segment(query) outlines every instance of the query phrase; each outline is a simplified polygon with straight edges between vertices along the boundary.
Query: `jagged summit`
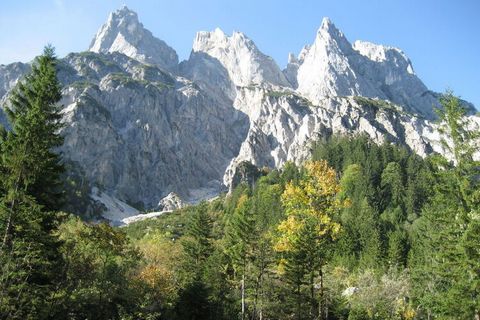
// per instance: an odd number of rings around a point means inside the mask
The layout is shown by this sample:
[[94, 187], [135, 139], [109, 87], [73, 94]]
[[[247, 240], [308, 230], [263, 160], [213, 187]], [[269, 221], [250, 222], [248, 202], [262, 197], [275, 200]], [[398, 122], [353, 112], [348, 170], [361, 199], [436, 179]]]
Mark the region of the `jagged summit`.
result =
[[407, 56], [400, 49], [359, 41], [352, 45], [345, 36], [333, 23], [330, 19], [324, 18], [313, 43], [310, 47], [304, 48], [296, 61], [290, 62], [284, 72], [289, 80], [297, 89], [299, 93], [317, 103], [328, 97], [341, 96], [361, 96], [391, 101], [402, 106], [407, 110], [428, 117], [433, 117], [433, 107], [438, 105], [438, 101], [415, 74], [411, 63]]
[[283, 86], [289, 86], [289, 83], [275, 62], [272, 58], [262, 53], [257, 47], [254, 42], [241, 32], [235, 32], [230, 36], [226, 35], [221, 29], [217, 28], [212, 32], [202, 31], [197, 33], [193, 44], [192, 59], [194, 59], [196, 53], [205, 54], [217, 60], [227, 71], [231, 79], [236, 86], [248, 86], [254, 84], [268, 83]]
[[149, 63], [171, 71], [176, 69], [178, 62], [178, 56], [176, 52], [163, 41], [153, 36], [151, 32], [144, 28], [143, 24], [139, 22], [137, 13], [131, 10], [128, 7], [124, 6], [110, 14], [106, 23], [100, 28], [95, 37], [90, 44], [89, 51], [100, 53], [120, 52], [130, 57], [145, 63]]
[[334, 46], [341, 50], [347, 55], [352, 49], [350, 44], [344, 35], [334, 24], [328, 17], [324, 17], [322, 21], [321, 25], [317, 32], [317, 36], [316, 37], [315, 42], [322, 42], [331, 46]]

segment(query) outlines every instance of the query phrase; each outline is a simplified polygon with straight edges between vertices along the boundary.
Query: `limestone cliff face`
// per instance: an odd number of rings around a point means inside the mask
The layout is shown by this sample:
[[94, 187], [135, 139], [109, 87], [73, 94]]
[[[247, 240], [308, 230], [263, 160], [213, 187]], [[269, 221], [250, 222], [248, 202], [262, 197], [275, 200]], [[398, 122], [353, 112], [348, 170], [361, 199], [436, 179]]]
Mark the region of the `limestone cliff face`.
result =
[[[287, 161], [300, 162], [308, 158], [312, 141], [334, 134], [366, 134], [379, 143], [385, 140], [405, 145], [423, 156], [435, 151], [444, 153], [439, 144], [440, 136], [432, 122], [432, 106], [437, 105], [439, 95], [429, 91], [415, 74], [410, 61], [401, 50], [359, 41], [352, 45], [328, 18], [324, 20], [312, 45], [305, 46], [297, 57], [290, 55], [287, 67], [283, 72], [271, 58], [260, 52], [252, 40], [238, 31], [227, 37], [221, 30], [197, 33], [189, 60], [180, 63], [174, 50], [143, 27], [135, 13], [125, 7], [112, 14], [98, 32], [87, 52], [69, 54], [58, 64], [58, 76], [63, 86], [63, 111], [65, 143], [61, 150], [67, 162], [91, 189], [90, 199], [105, 209], [105, 218], [118, 221], [143, 209], [171, 208], [214, 196], [236, 181], [236, 168], [248, 162], [260, 167], [280, 167]], [[30, 69], [28, 64], [17, 63], [0, 67], [0, 98], [3, 106], [16, 82]], [[6, 122], [0, 109], [0, 122]]]
[[378, 45], [362, 41], [356, 41], [352, 47], [344, 34], [326, 17], [316, 35], [314, 43], [300, 55], [296, 80], [298, 84], [298, 92], [317, 103], [326, 97], [343, 96], [361, 96], [386, 100], [403, 106], [408, 111], [432, 118], [434, 114], [432, 109], [439, 106], [437, 98], [426, 87], [415, 74], [410, 60], [400, 49]]
[[144, 63], [153, 64], [161, 68], [172, 71], [175, 70], [178, 64], [178, 56], [176, 52], [163, 41], [154, 37], [150, 31], [145, 29], [139, 21], [136, 13], [124, 6], [120, 9], [110, 14], [106, 23], [101, 27], [92, 41], [89, 50], [98, 53], [104, 53], [119, 52]]
[[65, 141], [63, 150], [69, 159], [84, 168], [88, 179], [119, 199], [148, 208], [154, 207], [164, 196], [173, 191], [184, 197], [189, 197], [189, 190], [200, 188], [216, 180], [220, 180], [231, 158], [235, 156], [245, 136], [248, 125], [246, 116], [232, 107], [216, 104], [214, 99], [200, 91], [193, 82], [167, 73], [154, 66], [144, 64], [118, 53], [108, 54], [70, 54], [63, 61], [64, 66], [59, 74], [65, 85], [64, 98]]
[[31, 65], [19, 62], [18, 62], [7, 65], [0, 65], [0, 125], [7, 127], [9, 127], [8, 122], [6, 116], [2, 111], [3, 106], [8, 103], [8, 93], [16, 84], [23, 75], [27, 73], [30, 69], [30, 66]]

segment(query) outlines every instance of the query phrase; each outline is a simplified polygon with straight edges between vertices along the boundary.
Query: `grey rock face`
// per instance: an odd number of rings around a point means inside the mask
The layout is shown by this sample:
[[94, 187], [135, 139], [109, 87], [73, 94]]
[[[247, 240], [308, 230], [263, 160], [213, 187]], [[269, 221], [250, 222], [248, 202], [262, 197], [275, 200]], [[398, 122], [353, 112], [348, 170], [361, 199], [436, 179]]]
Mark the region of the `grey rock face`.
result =
[[[242, 180], [253, 181], [241, 170], [247, 162], [259, 167], [281, 167], [287, 160], [300, 163], [309, 156], [312, 141], [334, 134], [366, 134], [379, 143], [385, 140], [404, 145], [423, 156], [433, 152], [445, 152], [440, 145], [440, 136], [435, 126], [428, 120], [432, 114], [432, 105], [438, 105], [439, 95], [428, 90], [416, 76], [409, 60], [399, 49], [360, 42], [351, 45], [340, 31], [328, 20], [324, 20], [313, 45], [304, 47], [298, 57], [291, 55], [286, 69], [282, 72], [271, 58], [261, 53], [252, 41], [239, 32], [227, 37], [221, 30], [197, 33], [189, 60], [179, 63], [175, 51], [140, 25], [136, 13], [124, 8], [110, 16], [93, 41], [89, 51], [70, 54], [59, 61], [58, 76], [63, 86], [63, 113], [65, 142], [62, 151], [67, 162], [85, 176], [94, 201], [106, 208], [105, 217], [120, 220], [143, 209], [156, 209], [197, 202], [215, 195]], [[10, 89], [30, 69], [29, 65], [19, 63], [0, 67], [0, 99], [5, 103]], [[479, 117], [472, 117], [479, 127]]]
[[297, 80], [299, 92], [310, 99], [315, 103], [326, 97], [343, 96], [362, 96], [387, 100], [403, 106], [407, 110], [430, 118], [434, 116], [432, 109], [439, 106], [438, 101], [415, 74], [410, 61], [400, 49], [378, 45], [366, 42], [358, 41], [352, 46], [342, 32], [338, 30], [330, 20], [326, 18], [318, 31], [314, 42], [307, 52], [303, 52], [302, 62], [298, 68]]
[[139, 21], [136, 13], [124, 7], [110, 14], [108, 20], [100, 29], [91, 43], [89, 50], [98, 53], [103, 53], [120, 52], [127, 56], [145, 63], [153, 64], [170, 71], [175, 70], [178, 63], [178, 57], [176, 52], [163, 41], [154, 37], [150, 31], [146, 30]]
[[157, 208], [158, 211], [172, 211], [184, 207], [185, 205], [178, 195], [173, 192], [171, 192], [165, 197], [159, 201]]
[[433, 151], [431, 143], [438, 144], [434, 126], [427, 120], [406, 113], [398, 106], [374, 99], [347, 97], [324, 98], [317, 106], [295, 93], [290, 91], [278, 92], [260, 88], [252, 90], [245, 89], [237, 95], [235, 106], [249, 115], [251, 123], [247, 137], [241, 146], [239, 154], [231, 163], [224, 177], [224, 184], [229, 185], [232, 181], [237, 165], [247, 160], [258, 167], [281, 167], [287, 161], [301, 162], [309, 156], [312, 142], [335, 134], [347, 135], [366, 134], [375, 142], [380, 143], [386, 140], [394, 143], [406, 145], [419, 154], [424, 156]]
[[263, 173], [254, 165], [247, 161], [243, 161], [236, 166], [230, 185], [229, 192], [232, 192], [238, 185], [243, 184], [248, 185], [251, 189], [255, 185], [256, 181]]
[[211, 32], [198, 32], [193, 43], [193, 53], [203, 53], [212, 58], [217, 59], [227, 72], [232, 82], [237, 86], [248, 86], [267, 82], [275, 85], [286, 86], [290, 85], [284, 75], [271, 57], [267, 56], [258, 50], [254, 42], [241, 32], [234, 32], [231, 36], [227, 36], [222, 30], [218, 29]]
[[11, 88], [17, 83], [20, 78], [30, 70], [30, 66], [31, 65], [19, 62], [18, 62], [7, 65], [0, 65], [0, 97], [4, 97]]
[[[68, 56], [64, 62], [75, 70], [76, 74], [60, 74], [60, 78], [76, 80], [65, 84], [64, 97], [65, 140], [63, 149], [68, 158], [86, 169], [88, 179], [116, 197], [139, 207], [152, 208], [168, 193], [174, 191], [183, 197], [188, 197], [190, 189], [200, 188], [212, 180], [220, 180], [229, 161], [236, 153], [246, 134], [246, 117], [231, 107], [216, 104], [214, 100], [200, 91], [191, 81], [169, 75], [155, 67], [143, 64], [119, 54], [105, 55], [89, 53]], [[81, 75], [80, 79], [75, 79], [75, 75]]]
[[8, 103], [8, 93], [23, 76], [25, 74], [30, 70], [30, 65], [24, 63], [18, 62], [7, 65], [0, 65], [0, 125], [9, 128], [7, 117], [1, 108]]

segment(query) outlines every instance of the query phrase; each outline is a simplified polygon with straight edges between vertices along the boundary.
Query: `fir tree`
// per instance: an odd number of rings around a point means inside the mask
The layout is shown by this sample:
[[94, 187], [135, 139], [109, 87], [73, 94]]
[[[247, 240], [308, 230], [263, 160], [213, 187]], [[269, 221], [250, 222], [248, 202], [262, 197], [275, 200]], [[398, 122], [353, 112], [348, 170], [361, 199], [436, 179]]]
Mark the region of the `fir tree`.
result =
[[16, 86], [10, 99], [10, 105], [6, 110], [12, 130], [7, 133], [3, 131], [1, 139], [1, 160], [0, 229], [2, 233], [0, 248], [0, 262], [2, 266], [2, 275], [0, 281], [0, 318], [42, 318], [47, 317], [49, 296], [54, 287], [60, 260], [58, 242], [52, 233], [57, 225], [57, 216], [52, 210], [57, 209], [61, 198], [59, 178], [62, 168], [60, 156], [55, 153], [55, 148], [61, 145], [63, 139], [59, 136], [60, 118], [57, 104], [61, 96], [55, 68], [56, 60], [53, 48], [47, 45], [42, 56], [37, 58], [29, 75]]
[[4, 161], [6, 166], [14, 167], [14, 162], [21, 158], [23, 163], [22, 168], [16, 168], [18, 181], [10, 181], [12, 187], [22, 188], [47, 210], [58, 210], [61, 204], [62, 196], [60, 175], [65, 171], [60, 156], [55, 149], [62, 145], [63, 139], [59, 132], [62, 127], [59, 102], [61, 98], [61, 87], [56, 75], [56, 66], [57, 62], [53, 46], [46, 46], [42, 55], [37, 58], [30, 73], [15, 88], [10, 99], [10, 106], [5, 110], [11, 125], [12, 131], [5, 142], [6, 154]]

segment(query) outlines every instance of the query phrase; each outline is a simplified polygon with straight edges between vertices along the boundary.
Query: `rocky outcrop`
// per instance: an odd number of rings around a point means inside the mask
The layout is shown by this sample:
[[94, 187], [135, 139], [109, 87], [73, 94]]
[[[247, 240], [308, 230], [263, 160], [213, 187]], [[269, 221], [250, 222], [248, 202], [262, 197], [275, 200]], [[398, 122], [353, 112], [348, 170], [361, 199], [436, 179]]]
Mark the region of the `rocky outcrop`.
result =
[[235, 167], [231, 182], [229, 188], [229, 192], [232, 192], [239, 184], [244, 184], [252, 188], [254, 187], [256, 181], [262, 174], [261, 170], [260, 170], [254, 165], [247, 161], [243, 161], [236, 166]]
[[265, 83], [265, 82], [281, 86], [289, 86], [289, 83], [273, 59], [259, 51], [254, 42], [241, 32], [234, 32], [232, 36], [228, 36], [218, 28], [211, 32], [198, 32], [193, 43], [193, 54], [198, 53], [203, 53], [214, 59], [218, 60], [225, 69], [234, 85], [239, 86], [247, 86]]
[[9, 126], [6, 115], [2, 111], [2, 107], [8, 104], [8, 94], [11, 88], [13, 88], [16, 84], [30, 69], [30, 65], [24, 63], [19, 62], [6, 65], [0, 65], [0, 124], [8, 128]]
[[170, 211], [178, 209], [183, 208], [185, 205], [181, 199], [176, 193], [172, 192], [167, 195], [167, 196], [160, 200], [157, 206], [157, 210], [160, 211]]
[[246, 116], [231, 107], [216, 104], [212, 98], [201, 91], [191, 81], [165, 73], [159, 68], [141, 63], [118, 53], [108, 54], [83, 53], [69, 55], [63, 61], [59, 76], [64, 84], [64, 120], [66, 125], [63, 132], [65, 136], [63, 150], [68, 159], [85, 169], [88, 180], [101, 187], [108, 193], [140, 209], [155, 207], [161, 198], [173, 191], [185, 198], [189, 197], [190, 190], [201, 188], [213, 180], [220, 180], [231, 158], [236, 155], [248, 128]]
[[248, 161], [259, 167], [281, 167], [287, 161], [301, 162], [310, 155], [310, 149], [313, 141], [336, 134], [347, 135], [366, 134], [375, 142], [380, 143], [387, 141], [408, 146], [412, 150], [423, 156], [433, 152], [432, 144], [438, 145], [438, 138], [435, 133], [435, 129], [429, 121], [407, 113], [399, 106], [383, 101], [369, 98], [349, 97], [335, 97], [323, 99], [320, 104], [316, 105], [295, 93], [290, 91], [279, 92], [262, 89], [249, 90], [245, 88], [238, 96], [235, 106], [241, 110], [253, 110], [249, 113], [251, 124], [247, 137], [241, 146], [239, 154], [231, 163], [224, 177], [224, 184], [229, 185], [235, 172], [235, 168], [244, 161]]
[[135, 59], [144, 63], [153, 64], [161, 68], [172, 71], [175, 70], [178, 64], [178, 56], [176, 52], [163, 41], [154, 37], [150, 31], [146, 30], [139, 21], [136, 13], [124, 6], [120, 9], [110, 14], [106, 23], [99, 30], [90, 45], [89, 51], [100, 53], [120, 52], [131, 58]]

